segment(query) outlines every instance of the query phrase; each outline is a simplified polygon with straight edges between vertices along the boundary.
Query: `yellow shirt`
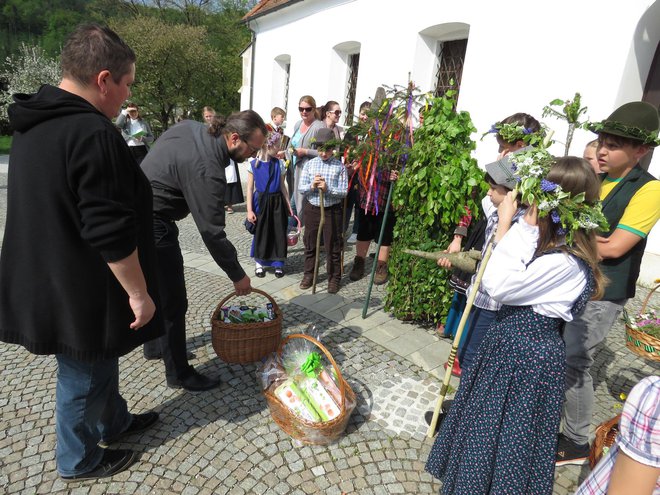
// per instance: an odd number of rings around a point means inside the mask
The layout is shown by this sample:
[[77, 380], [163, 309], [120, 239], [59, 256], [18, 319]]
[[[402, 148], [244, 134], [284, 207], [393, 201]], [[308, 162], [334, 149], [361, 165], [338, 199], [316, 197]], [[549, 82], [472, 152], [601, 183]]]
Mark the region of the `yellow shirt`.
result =
[[[635, 193], [631, 199], [616, 227], [626, 230], [635, 234], [645, 239], [655, 224], [660, 218], [660, 180], [654, 180], [647, 183]], [[616, 179], [611, 179], [607, 176], [602, 183], [600, 197], [603, 201], [622, 178]]]

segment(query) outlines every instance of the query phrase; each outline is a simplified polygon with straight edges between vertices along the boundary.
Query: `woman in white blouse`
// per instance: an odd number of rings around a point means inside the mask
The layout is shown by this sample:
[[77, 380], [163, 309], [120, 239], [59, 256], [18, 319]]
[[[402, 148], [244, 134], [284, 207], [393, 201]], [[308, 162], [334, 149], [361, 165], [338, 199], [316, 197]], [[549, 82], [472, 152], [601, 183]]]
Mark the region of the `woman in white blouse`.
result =
[[[503, 304], [479, 348], [473, 365], [463, 372], [460, 388], [429, 456], [426, 470], [443, 481], [442, 493], [498, 493], [550, 495], [553, 488], [556, 447], [564, 390], [565, 348], [561, 335], [564, 321], [570, 321], [591, 297], [602, 294], [603, 281], [598, 266], [595, 233], [581, 228], [574, 230], [572, 245], [565, 244], [565, 234], [551, 214], [539, 219], [537, 205], [531, 205], [522, 219], [512, 226], [497, 244], [485, 270], [482, 283], [490, 296]], [[574, 196], [584, 192], [586, 203], [592, 205], [598, 201], [600, 184], [590, 165], [576, 156], [557, 159], [545, 179]], [[498, 208], [499, 224], [508, 225], [517, 208], [516, 193], [511, 191]]]
[[122, 111], [118, 117], [115, 124], [120, 130], [132, 153], [138, 164], [140, 164], [148, 152], [148, 145], [154, 141], [154, 137], [150, 125], [140, 115], [137, 104], [128, 103], [126, 109]]

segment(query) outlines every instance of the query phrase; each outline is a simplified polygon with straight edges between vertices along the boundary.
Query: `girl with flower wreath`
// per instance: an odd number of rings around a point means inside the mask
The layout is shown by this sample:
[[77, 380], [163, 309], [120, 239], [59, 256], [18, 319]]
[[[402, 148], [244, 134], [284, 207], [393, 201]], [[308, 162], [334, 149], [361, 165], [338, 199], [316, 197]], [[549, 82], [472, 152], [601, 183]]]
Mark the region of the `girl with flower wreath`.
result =
[[518, 190], [509, 192], [498, 208], [499, 222], [508, 225], [517, 209], [516, 193], [520, 193], [521, 201], [531, 204], [520, 221], [512, 226], [497, 243], [481, 282], [491, 297], [503, 304], [479, 348], [474, 363], [463, 371], [461, 385], [428, 458], [426, 470], [443, 481], [442, 494], [551, 494], [553, 489], [555, 453], [564, 387], [565, 349], [561, 334], [564, 322], [570, 321], [589, 299], [602, 293], [603, 279], [598, 268], [596, 240], [593, 229], [604, 221], [599, 204], [599, 181], [588, 163], [577, 157], [552, 158], [545, 150], [533, 150], [510, 156], [519, 185]]

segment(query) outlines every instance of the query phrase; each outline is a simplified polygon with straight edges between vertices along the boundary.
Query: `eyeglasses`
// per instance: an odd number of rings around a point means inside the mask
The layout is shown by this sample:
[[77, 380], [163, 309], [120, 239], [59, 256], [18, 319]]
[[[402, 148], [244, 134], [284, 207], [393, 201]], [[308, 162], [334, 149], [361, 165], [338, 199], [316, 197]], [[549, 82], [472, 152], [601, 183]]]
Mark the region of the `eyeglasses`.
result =
[[314, 110], [314, 108], [312, 107], [299, 107], [299, 110], [301, 113], [306, 112], [310, 112]]
[[327, 113], [332, 114], [333, 114], [338, 117], [342, 115], [342, 111], [340, 110], [333, 110], [335, 111], [330, 111]]
[[260, 147], [256, 147], [256, 148], [251, 145], [250, 144], [245, 138], [241, 137], [240, 138], [247, 146], [250, 150], [252, 155], [260, 151], [261, 149]]

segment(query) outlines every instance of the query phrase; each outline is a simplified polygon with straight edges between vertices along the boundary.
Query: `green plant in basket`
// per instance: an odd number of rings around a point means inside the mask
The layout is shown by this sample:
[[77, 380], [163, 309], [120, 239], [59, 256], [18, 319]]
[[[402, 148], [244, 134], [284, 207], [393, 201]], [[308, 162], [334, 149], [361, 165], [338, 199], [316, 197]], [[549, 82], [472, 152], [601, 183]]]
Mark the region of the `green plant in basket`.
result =
[[623, 320], [627, 326], [637, 331], [642, 332], [656, 339], [660, 339], [660, 320], [655, 309], [654, 308], [646, 309], [647, 304], [652, 293], [660, 287], [660, 279], [656, 279], [654, 283], [659, 284], [650, 292], [639, 313], [633, 316], [631, 316], [624, 308], [623, 315]]
[[630, 327], [634, 329], [645, 333], [653, 337], [660, 339], [660, 319], [653, 308], [643, 313], [638, 314], [632, 317], [626, 312], [624, 312], [624, 322]]
[[632, 316], [624, 309], [623, 313], [623, 317], [626, 327], [626, 346], [635, 353], [643, 357], [656, 361], [660, 361], [660, 321], [655, 309], [646, 309], [650, 299], [653, 294], [660, 286], [660, 279], [656, 279], [654, 283], [657, 284], [649, 293], [643, 303], [640, 310], [636, 315]]

